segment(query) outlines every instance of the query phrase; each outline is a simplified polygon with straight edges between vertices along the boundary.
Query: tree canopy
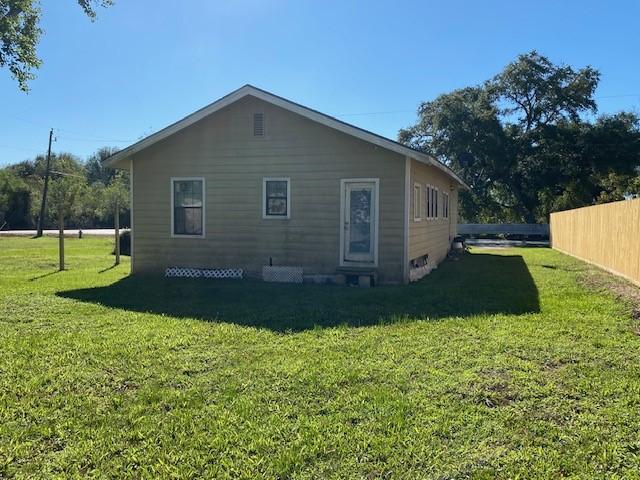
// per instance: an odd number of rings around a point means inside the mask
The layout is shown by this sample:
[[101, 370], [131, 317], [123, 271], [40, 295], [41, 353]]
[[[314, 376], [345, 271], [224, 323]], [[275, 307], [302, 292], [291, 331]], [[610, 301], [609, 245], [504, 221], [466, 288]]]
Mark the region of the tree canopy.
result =
[[[33, 70], [40, 67], [41, 61], [37, 54], [37, 45], [43, 32], [40, 27], [41, 9], [39, 0], [0, 0], [0, 68], [8, 68], [12, 76], [17, 82], [20, 89], [27, 92], [29, 81], [35, 78]], [[113, 0], [76, 0], [79, 6], [92, 21], [96, 18], [96, 8], [101, 7], [107, 7], [113, 4]]]
[[[113, 227], [116, 198], [120, 209], [124, 213], [122, 217], [123, 225], [129, 225], [129, 174], [125, 171], [117, 171], [103, 166], [101, 162], [110, 152], [115, 153], [118, 149], [105, 147], [100, 149], [85, 162], [70, 153], [53, 153], [51, 163], [51, 193], [45, 220], [45, 228], [55, 227], [59, 206], [64, 207], [66, 224], [70, 227], [85, 228]], [[46, 160], [45, 155], [40, 155], [32, 160], [28, 160], [0, 169], [0, 227], [6, 222], [5, 229], [35, 228], [42, 195]]]
[[482, 85], [460, 89], [420, 104], [417, 124], [400, 131], [398, 140], [436, 157], [456, 170], [472, 189], [461, 196], [461, 213], [466, 221], [488, 222], [546, 222], [550, 212], [604, 201], [619, 200], [630, 194], [640, 194], [640, 121], [637, 115], [626, 112], [589, 119], [597, 111], [594, 95], [600, 76], [591, 66], [579, 69], [564, 65], [555, 65], [545, 57], [534, 51], [520, 56], [500, 73]]

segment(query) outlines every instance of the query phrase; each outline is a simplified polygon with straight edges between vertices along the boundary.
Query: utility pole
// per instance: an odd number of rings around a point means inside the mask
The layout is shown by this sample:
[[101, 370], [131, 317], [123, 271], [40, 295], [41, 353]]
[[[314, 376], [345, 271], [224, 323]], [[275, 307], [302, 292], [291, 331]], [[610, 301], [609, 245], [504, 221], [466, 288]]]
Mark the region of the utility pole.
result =
[[38, 225], [36, 237], [41, 237], [43, 234], [44, 220], [46, 212], [46, 202], [48, 190], [48, 186], [50, 173], [50, 167], [51, 149], [53, 137], [53, 127], [50, 131], [49, 137], [48, 150], [46, 162], [46, 167], [44, 185], [43, 194], [41, 204], [40, 213], [38, 221]]

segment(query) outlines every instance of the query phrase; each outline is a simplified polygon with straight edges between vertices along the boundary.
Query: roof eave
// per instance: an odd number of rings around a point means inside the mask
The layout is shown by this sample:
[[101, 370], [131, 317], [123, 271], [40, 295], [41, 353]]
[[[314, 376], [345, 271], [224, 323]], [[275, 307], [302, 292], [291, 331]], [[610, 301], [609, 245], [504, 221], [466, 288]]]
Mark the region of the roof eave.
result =
[[118, 164], [140, 151], [165, 138], [189, 126], [244, 97], [250, 95], [267, 102], [298, 114], [311, 120], [381, 147], [409, 157], [438, 168], [451, 177], [463, 188], [470, 189], [450, 168], [430, 156], [399, 143], [342, 121], [335, 118], [247, 84], [199, 110], [164, 128], [105, 159], [103, 165], [119, 169]]

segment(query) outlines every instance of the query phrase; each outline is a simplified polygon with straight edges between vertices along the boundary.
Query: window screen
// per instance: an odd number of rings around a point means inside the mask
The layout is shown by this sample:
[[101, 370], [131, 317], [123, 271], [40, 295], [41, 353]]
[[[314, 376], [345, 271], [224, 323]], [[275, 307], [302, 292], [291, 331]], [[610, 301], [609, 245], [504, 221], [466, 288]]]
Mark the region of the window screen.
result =
[[173, 235], [203, 235], [203, 180], [173, 180]]
[[265, 207], [265, 216], [272, 217], [287, 217], [289, 214], [288, 210], [289, 180], [285, 179], [272, 180], [268, 179], [264, 181]]

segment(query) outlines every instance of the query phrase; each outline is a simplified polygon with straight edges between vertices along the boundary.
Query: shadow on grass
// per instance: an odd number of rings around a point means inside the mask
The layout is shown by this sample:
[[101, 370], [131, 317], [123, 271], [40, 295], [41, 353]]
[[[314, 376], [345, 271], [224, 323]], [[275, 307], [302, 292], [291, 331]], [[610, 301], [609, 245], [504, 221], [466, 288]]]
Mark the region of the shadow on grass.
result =
[[114, 263], [114, 264], [99, 271], [97, 272], [100, 274], [104, 273], [113, 269], [119, 266]]
[[34, 281], [50, 276], [55, 274], [60, 273], [60, 270], [57, 270], [50, 272], [40, 275], [30, 278], [29, 281]]
[[279, 331], [299, 331], [315, 327], [329, 327], [341, 325], [364, 326], [419, 318], [464, 317], [481, 314], [519, 314], [539, 311], [538, 292], [522, 256], [473, 253], [465, 255], [458, 260], [449, 260], [421, 281], [407, 286], [378, 287], [370, 289], [329, 285], [291, 285], [246, 281], [198, 279], [169, 279], [165, 277], [133, 275], [108, 286], [59, 292], [59, 296], [120, 309], [219, 322], [225, 322]]

